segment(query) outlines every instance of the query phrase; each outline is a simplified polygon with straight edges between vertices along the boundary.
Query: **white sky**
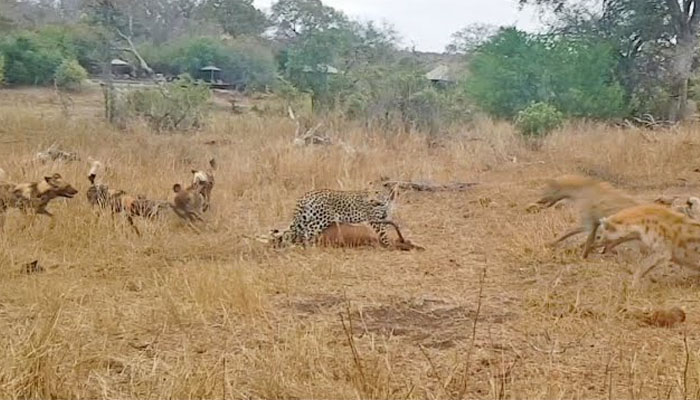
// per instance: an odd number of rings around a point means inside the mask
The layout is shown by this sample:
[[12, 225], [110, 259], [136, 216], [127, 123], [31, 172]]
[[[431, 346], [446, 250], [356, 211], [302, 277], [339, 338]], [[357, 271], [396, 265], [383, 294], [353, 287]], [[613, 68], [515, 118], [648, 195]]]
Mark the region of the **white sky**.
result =
[[[403, 45], [409, 47], [415, 44], [416, 50], [427, 51], [442, 51], [449, 42], [452, 33], [472, 23], [484, 23], [498, 26], [513, 25], [528, 31], [536, 30], [541, 26], [535, 10], [528, 7], [520, 12], [517, 0], [323, 0], [323, 3], [342, 11], [349, 16], [361, 20], [385, 21], [394, 26], [403, 40]], [[273, 0], [254, 0], [255, 5], [263, 9], [268, 9]]]

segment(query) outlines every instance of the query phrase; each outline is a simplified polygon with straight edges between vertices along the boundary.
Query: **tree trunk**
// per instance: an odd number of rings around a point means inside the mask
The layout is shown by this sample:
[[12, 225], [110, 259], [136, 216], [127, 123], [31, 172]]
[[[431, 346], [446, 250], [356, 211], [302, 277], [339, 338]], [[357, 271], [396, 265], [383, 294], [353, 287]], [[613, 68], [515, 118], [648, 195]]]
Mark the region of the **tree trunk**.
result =
[[682, 121], [686, 115], [686, 111], [688, 98], [688, 86], [689, 80], [692, 74], [692, 67], [694, 55], [698, 44], [698, 40], [695, 34], [680, 35], [671, 62], [671, 98], [670, 107], [668, 115], [669, 119], [674, 122]]

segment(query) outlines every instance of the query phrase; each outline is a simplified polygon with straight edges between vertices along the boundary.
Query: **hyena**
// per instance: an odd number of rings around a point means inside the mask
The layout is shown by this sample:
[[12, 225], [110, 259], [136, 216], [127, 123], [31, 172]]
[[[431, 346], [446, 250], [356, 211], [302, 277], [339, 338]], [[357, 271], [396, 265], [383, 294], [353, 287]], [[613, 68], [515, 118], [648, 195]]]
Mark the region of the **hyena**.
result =
[[567, 175], [547, 181], [543, 196], [537, 203], [549, 207], [564, 199], [571, 199], [578, 204], [581, 215], [581, 225], [565, 233], [549, 245], [555, 245], [570, 237], [588, 231], [588, 237], [585, 243], [583, 258], [587, 257], [593, 247], [600, 218], [608, 216], [626, 208], [641, 204], [640, 201], [616, 189], [606, 182], [601, 182], [590, 178], [573, 175]]
[[682, 266], [700, 271], [700, 223], [683, 214], [656, 204], [636, 206], [622, 210], [608, 217], [600, 218], [600, 239], [603, 244], [617, 241], [635, 239], [640, 240], [650, 252], [649, 256], [641, 266], [636, 271], [633, 282], [636, 283], [653, 269], [662, 263], [670, 261]]

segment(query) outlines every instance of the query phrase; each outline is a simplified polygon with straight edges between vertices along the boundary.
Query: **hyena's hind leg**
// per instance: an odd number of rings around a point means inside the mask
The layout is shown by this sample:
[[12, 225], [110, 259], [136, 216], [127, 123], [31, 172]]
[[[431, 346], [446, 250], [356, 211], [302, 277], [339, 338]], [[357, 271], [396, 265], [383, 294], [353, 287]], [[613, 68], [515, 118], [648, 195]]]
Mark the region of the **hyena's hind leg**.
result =
[[585, 227], [582, 226], [577, 228], [570, 230], [554, 241], [547, 244], [548, 247], [553, 247], [570, 237], [577, 235], [586, 231]]

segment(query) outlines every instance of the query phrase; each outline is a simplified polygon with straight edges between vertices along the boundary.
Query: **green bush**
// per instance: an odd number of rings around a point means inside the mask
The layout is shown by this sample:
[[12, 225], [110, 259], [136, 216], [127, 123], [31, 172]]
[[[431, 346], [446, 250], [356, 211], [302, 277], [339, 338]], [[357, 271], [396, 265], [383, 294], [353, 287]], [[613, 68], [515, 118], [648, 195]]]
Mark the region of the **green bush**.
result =
[[553, 106], [545, 103], [534, 103], [519, 112], [516, 119], [516, 127], [524, 137], [541, 137], [546, 135], [563, 124], [564, 120], [563, 114]]
[[0, 85], [1, 87], [4, 83], [4, 58], [0, 53]]
[[28, 32], [22, 32], [12, 37], [6, 38], [0, 42], [0, 52], [4, 55], [5, 63], [5, 79], [8, 84], [41, 85], [49, 84], [53, 80], [55, 71], [62, 62], [64, 58], [58, 48], [47, 46], [41, 43], [36, 34]]
[[80, 89], [84, 81], [87, 79], [88, 75], [85, 69], [79, 64], [77, 60], [70, 60], [66, 59], [60, 64], [55, 73], [54, 79], [57, 86], [63, 89], [76, 91]]
[[93, 27], [80, 24], [73, 25], [64, 25], [54, 26], [50, 25], [42, 28], [36, 33], [40, 46], [58, 50], [64, 59], [75, 59], [83, 68], [92, 73], [100, 73], [105, 59], [110, 58], [108, 55], [110, 45], [100, 32]]
[[533, 102], [544, 102], [553, 105], [566, 116], [605, 119], [626, 116], [629, 112], [624, 90], [615, 75], [617, 64], [617, 56], [611, 47], [605, 43], [592, 39], [585, 41], [528, 34], [512, 28], [502, 30], [479, 49], [470, 63], [471, 74], [466, 82], [466, 92], [484, 111], [496, 117], [511, 118]]
[[154, 130], [161, 131], [185, 131], [201, 127], [208, 114], [208, 102], [212, 96], [208, 86], [197, 83], [188, 75], [181, 75], [179, 80], [165, 85], [159, 88], [151, 88], [132, 91], [127, 96], [127, 104], [129, 115], [145, 119]]

